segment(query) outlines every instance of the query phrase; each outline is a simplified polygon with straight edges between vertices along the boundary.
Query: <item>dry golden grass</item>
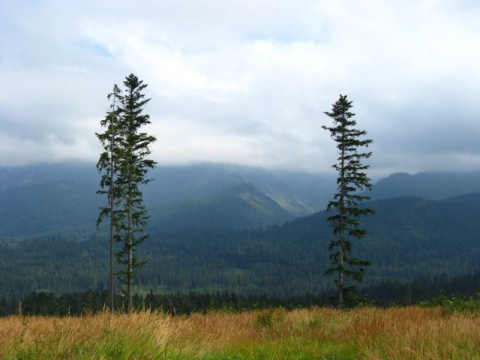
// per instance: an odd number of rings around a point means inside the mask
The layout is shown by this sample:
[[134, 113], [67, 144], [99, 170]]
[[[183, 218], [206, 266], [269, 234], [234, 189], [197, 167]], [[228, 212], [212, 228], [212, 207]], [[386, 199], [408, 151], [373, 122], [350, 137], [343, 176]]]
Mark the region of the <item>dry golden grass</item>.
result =
[[362, 333], [360, 329], [364, 329], [363, 336], [371, 336], [369, 341], [361, 341], [361, 351], [369, 359], [480, 359], [480, 316], [476, 315], [466, 315], [454, 314], [446, 316], [441, 308], [430, 309], [413, 308], [384, 310], [384, 315], [380, 317], [380, 309], [370, 315], [370, 320], [364, 320], [358, 319], [354, 326], [354, 332], [358, 334]]
[[128, 315], [107, 313], [76, 318], [70, 317], [61, 318], [25, 317], [14, 316], [0, 319], [0, 359], [322, 359], [326, 358], [349, 359], [480, 359], [480, 316], [454, 314], [446, 316], [440, 308], [428, 309], [411, 307], [386, 309], [368, 308], [345, 311], [323, 308], [287, 312], [281, 309], [269, 311], [245, 312], [240, 314], [222, 313], [196, 314], [189, 316], [170, 317], [156, 312], [144, 312]]

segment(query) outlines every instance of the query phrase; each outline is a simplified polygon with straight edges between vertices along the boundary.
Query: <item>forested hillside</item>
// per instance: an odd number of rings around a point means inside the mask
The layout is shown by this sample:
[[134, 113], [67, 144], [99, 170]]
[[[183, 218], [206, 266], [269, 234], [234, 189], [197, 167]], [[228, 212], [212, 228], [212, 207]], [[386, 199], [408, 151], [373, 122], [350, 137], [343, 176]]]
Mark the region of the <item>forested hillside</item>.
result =
[[90, 231], [94, 228], [101, 200], [96, 193], [96, 189], [84, 182], [72, 180], [55, 180], [55, 181], [32, 183], [0, 190], [0, 237], [16, 237], [68, 232]]
[[[335, 183], [320, 176], [291, 172], [273, 172], [261, 169], [228, 165], [205, 165], [174, 167], [160, 167], [151, 172], [153, 180], [144, 190], [144, 198], [151, 217], [149, 223], [153, 228], [166, 229], [185, 227], [217, 227], [238, 229], [280, 224], [294, 217], [309, 214], [324, 208]], [[106, 202], [106, 197], [98, 195], [100, 176], [93, 165], [78, 164], [66, 165], [55, 164], [20, 168], [0, 168], [0, 214], [2, 218], [0, 225], [0, 237], [18, 237], [45, 234], [55, 234], [61, 231], [90, 231], [94, 229], [100, 206]]]
[[[326, 223], [326, 213], [321, 212], [285, 224], [261, 230], [183, 229], [168, 231], [153, 231], [150, 238], [138, 249], [138, 256], [148, 259], [148, 264], [141, 270], [139, 279], [140, 289], [167, 292], [209, 291], [230, 291], [246, 294], [268, 294], [280, 296], [300, 295], [309, 292], [316, 293], [331, 286], [332, 279], [323, 277], [328, 262], [327, 245], [332, 234]], [[366, 285], [387, 280], [404, 281], [446, 274], [450, 276], [480, 271], [480, 243], [480, 194], [472, 194], [467, 196], [435, 201], [411, 197], [373, 201], [367, 205], [376, 210], [376, 216], [366, 219], [365, 224], [369, 233], [361, 243], [354, 243], [356, 253], [372, 262], [372, 267], [366, 270]], [[107, 274], [107, 237], [101, 233], [97, 233], [84, 240], [67, 236], [32, 238], [20, 241], [3, 241], [0, 245], [0, 266], [6, 276], [0, 277], [0, 288], [4, 295], [16, 296], [40, 289], [62, 292], [87, 289], [105, 289]]]

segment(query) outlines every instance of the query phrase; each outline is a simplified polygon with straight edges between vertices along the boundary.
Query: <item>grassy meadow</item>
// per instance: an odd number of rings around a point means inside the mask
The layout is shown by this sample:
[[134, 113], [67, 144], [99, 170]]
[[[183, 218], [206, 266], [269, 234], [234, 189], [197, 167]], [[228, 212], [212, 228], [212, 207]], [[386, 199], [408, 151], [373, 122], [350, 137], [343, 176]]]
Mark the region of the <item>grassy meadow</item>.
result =
[[172, 317], [162, 313], [146, 311], [128, 315], [105, 313], [80, 317], [59, 317], [13, 316], [0, 318], [0, 359], [233, 359], [434, 359], [480, 359], [480, 314], [447, 312], [440, 307], [432, 308], [409, 307], [405, 308], [359, 308], [351, 310], [340, 310], [325, 308], [288, 311], [281, 309], [237, 313], [219, 312]]

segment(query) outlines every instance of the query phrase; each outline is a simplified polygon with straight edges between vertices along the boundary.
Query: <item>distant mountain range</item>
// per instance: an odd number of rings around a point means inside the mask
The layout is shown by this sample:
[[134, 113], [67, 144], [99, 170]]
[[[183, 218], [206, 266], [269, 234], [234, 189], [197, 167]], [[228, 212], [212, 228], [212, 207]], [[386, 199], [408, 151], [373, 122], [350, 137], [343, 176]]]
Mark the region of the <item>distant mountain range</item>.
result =
[[[162, 291], [235, 291], [245, 293], [263, 293], [283, 296], [317, 292], [331, 285], [332, 280], [323, 276], [328, 263], [327, 245], [332, 235], [323, 210], [335, 191], [335, 179], [303, 173], [270, 171], [231, 165], [216, 165], [207, 164], [185, 167], [160, 167], [150, 174], [154, 180], [143, 190], [150, 216], [148, 232], [152, 235], [138, 250], [139, 257], [149, 259], [139, 278], [140, 287]], [[21, 168], [0, 168], [0, 295], [16, 296], [40, 289], [62, 292], [94, 288], [105, 289], [108, 248], [105, 232], [94, 230], [99, 207], [106, 200], [97, 194], [99, 175], [93, 165], [47, 165]], [[376, 215], [361, 220], [368, 232], [362, 242], [354, 242], [354, 251], [358, 257], [372, 262], [373, 266], [367, 270], [366, 279], [367, 284], [388, 280], [409, 280], [425, 277], [474, 273], [480, 269], [480, 173], [438, 173], [394, 174], [378, 181], [370, 195], [373, 200], [362, 204], [375, 209]]]
[[[169, 229], [185, 227], [221, 228], [240, 229], [280, 224], [299, 216], [307, 215], [324, 208], [333, 191], [333, 180], [324, 177], [303, 173], [274, 171], [231, 165], [219, 165], [206, 164], [184, 167], [158, 167], [149, 174], [153, 181], [143, 188], [145, 201], [150, 217], [149, 224], [152, 229]], [[106, 197], [97, 194], [100, 175], [93, 165], [78, 164], [74, 165], [55, 164], [18, 168], [0, 168], [0, 214], [3, 220], [0, 224], [0, 236], [15, 237], [65, 231], [93, 229], [99, 212], [99, 207], [106, 202]]]
[[[276, 171], [232, 165], [203, 164], [199, 165], [176, 167], [158, 167], [149, 174], [154, 180], [144, 188], [144, 199], [150, 215], [149, 226], [152, 231], [185, 228], [209, 228], [238, 229], [255, 228], [278, 224], [323, 210], [335, 191], [336, 185], [333, 177], [296, 172]], [[68, 231], [93, 230], [100, 207], [106, 201], [105, 197], [96, 194], [100, 176], [93, 164], [51, 164], [16, 168], [0, 168], [0, 237], [19, 237]], [[436, 200], [480, 191], [480, 172], [465, 173], [427, 172], [414, 175], [397, 173], [378, 181], [370, 194], [372, 201], [403, 196], [414, 196], [426, 199]]]

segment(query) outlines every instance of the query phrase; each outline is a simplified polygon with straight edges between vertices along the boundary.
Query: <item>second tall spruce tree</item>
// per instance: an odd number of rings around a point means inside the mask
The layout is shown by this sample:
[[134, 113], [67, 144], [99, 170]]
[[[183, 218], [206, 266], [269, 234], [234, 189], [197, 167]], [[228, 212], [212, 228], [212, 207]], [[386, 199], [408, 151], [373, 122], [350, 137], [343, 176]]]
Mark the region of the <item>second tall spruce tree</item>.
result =
[[373, 210], [357, 205], [360, 201], [369, 199], [369, 197], [363, 194], [363, 190], [370, 190], [372, 185], [365, 171], [370, 167], [361, 161], [371, 156], [372, 152], [362, 152], [360, 148], [369, 146], [373, 140], [360, 138], [366, 135], [366, 131], [355, 129], [356, 121], [352, 119], [355, 114], [351, 112], [352, 102], [347, 100], [347, 96], [340, 95], [339, 99], [334, 103], [331, 112], [325, 112], [326, 115], [333, 119], [333, 126], [321, 126], [326, 130], [330, 131], [331, 136], [336, 143], [338, 154], [337, 163], [332, 166], [338, 172], [337, 183], [337, 191], [327, 206], [327, 211], [333, 210], [333, 215], [329, 216], [327, 220], [331, 225], [333, 229], [334, 240], [329, 243], [331, 265], [326, 272], [326, 275], [336, 274], [335, 284], [338, 290], [338, 306], [343, 307], [346, 301], [351, 302], [356, 288], [354, 284], [345, 282], [349, 279], [359, 282], [363, 281], [363, 269], [371, 264], [367, 261], [361, 260], [351, 255], [352, 251], [351, 238], [361, 239], [367, 232], [361, 227], [357, 218], [374, 213]]

